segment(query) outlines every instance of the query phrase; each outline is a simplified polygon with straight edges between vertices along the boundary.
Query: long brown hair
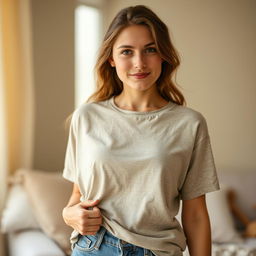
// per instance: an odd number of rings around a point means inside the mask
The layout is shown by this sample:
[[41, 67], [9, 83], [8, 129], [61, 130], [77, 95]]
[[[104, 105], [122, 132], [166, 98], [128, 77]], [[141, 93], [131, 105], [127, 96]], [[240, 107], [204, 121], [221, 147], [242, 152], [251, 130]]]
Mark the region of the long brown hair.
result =
[[[179, 56], [170, 39], [168, 28], [152, 10], [143, 5], [137, 5], [122, 9], [114, 18], [107, 31], [103, 40], [95, 67], [96, 83], [96, 91], [88, 98], [87, 102], [97, 102], [106, 100], [115, 95], [119, 95], [123, 89], [123, 85], [117, 74], [115, 69], [110, 65], [109, 60], [112, 56], [112, 52], [113, 46], [118, 36], [123, 29], [131, 25], [144, 25], [150, 30], [160, 56], [163, 59], [161, 75], [156, 82], [158, 91], [162, 97], [168, 101], [171, 101], [179, 105], [185, 105], [185, 98], [175, 84], [173, 80], [178, 67], [180, 64]], [[71, 120], [72, 114], [66, 119], [65, 125], [66, 129], [69, 125]]]
[[121, 10], [115, 17], [109, 27], [103, 40], [95, 67], [96, 79], [96, 92], [90, 96], [87, 102], [97, 102], [109, 99], [110, 98], [115, 95], [119, 95], [123, 89], [122, 81], [118, 77], [115, 69], [110, 65], [109, 60], [111, 58], [113, 46], [118, 36], [123, 29], [131, 25], [146, 25], [151, 32], [160, 56], [163, 60], [161, 74], [156, 83], [157, 84], [157, 88], [161, 96], [168, 101], [172, 101], [180, 105], [184, 105], [185, 101], [184, 97], [173, 81], [173, 78], [177, 68], [180, 64], [179, 56], [171, 41], [167, 27], [154, 12], [144, 5], [138, 5], [136, 6], [128, 7]]

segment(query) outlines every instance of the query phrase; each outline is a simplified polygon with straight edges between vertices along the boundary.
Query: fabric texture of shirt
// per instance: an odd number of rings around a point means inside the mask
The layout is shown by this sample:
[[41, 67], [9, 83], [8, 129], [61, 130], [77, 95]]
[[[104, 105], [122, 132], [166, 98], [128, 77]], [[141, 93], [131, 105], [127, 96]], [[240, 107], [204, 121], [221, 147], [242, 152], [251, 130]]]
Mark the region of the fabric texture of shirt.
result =
[[[103, 218], [103, 226], [116, 237], [141, 247], [149, 249], [157, 256], [181, 256], [186, 246], [186, 239], [181, 226], [175, 217], [179, 210], [180, 200], [189, 200], [219, 189], [219, 185], [212, 153], [207, 126], [205, 119], [201, 114], [187, 107], [177, 105], [171, 102], [159, 109], [147, 112], [140, 112], [121, 109], [114, 104], [113, 96], [109, 100], [84, 104], [75, 111], [72, 117], [64, 167], [63, 177], [77, 184], [81, 192], [81, 201], [88, 199], [93, 200], [100, 199], [99, 207]], [[71, 236], [71, 244], [74, 245], [78, 237], [78, 233], [75, 229]]]

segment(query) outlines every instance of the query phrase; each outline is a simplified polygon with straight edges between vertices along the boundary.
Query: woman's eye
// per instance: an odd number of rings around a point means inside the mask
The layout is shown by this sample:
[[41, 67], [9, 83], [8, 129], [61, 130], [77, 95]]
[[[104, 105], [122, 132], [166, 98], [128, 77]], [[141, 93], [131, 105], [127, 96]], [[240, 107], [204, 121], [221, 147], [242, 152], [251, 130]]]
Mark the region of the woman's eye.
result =
[[148, 53], [156, 53], [157, 51], [157, 49], [153, 47], [152, 47], [145, 49], [145, 52]]
[[133, 52], [132, 51], [127, 49], [123, 51], [120, 53], [123, 55], [129, 55]]

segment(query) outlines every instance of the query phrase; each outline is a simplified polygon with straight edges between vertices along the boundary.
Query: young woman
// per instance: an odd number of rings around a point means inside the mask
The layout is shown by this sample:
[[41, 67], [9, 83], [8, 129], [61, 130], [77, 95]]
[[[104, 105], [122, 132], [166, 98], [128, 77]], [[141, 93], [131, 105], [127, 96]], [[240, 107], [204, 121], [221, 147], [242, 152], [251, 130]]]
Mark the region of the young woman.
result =
[[[97, 90], [88, 101], [75, 111], [72, 118], [63, 175], [67, 179], [74, 183], [73, 193], [67, 205], [63, 210], [63, 217], [66, 223], [74, 229], [71, 238], [73, 256], [99, 255], [106, 256], [129, 255], [141, 256], [145, 255], [170, 256], [181, 256], [187, 244], [191, 256], [211, 256], [211, 246], [210, 225], [205, 200], [205, 193], [219, 189], [206, 122], [201, 114], [184, 106], [184, 98], [172, 80], [174, 73], [179, 65], [179, 58], [171, 42], [166, 25], [147, 7], [139, 5], [121, 10], [114, 19], [105, 35], [96, 66], [97, 76]], [[182, 227], [175, 217], [179, 210], [180, 200], [182, 200]]]

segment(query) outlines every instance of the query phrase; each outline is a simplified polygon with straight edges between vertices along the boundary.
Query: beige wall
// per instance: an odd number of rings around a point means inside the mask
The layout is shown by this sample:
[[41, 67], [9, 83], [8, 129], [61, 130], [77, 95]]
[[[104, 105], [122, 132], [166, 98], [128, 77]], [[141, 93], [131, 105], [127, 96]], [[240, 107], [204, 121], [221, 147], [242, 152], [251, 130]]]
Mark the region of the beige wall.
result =
[[[32, 43], [33, 50], [34, 74], [35, 112], [35, 126], [34, 145], [33, 168], [49, 171], [62, 171], [67, 142], [68, 130], [64, 130], [64, 120], [71, 114], [74, 109], [75, 94], [74, 39], [74, 9], [76, 5], [76, 0], [31, 0], [32, 24], [32, 32], [33, 36]], [[106, 7], [108, 3], [103, 0], [85, 0], [92, 5], [101, 8], [103, 15], [103, 24], [105, 24], [105, 20], [109, 10]]]
[[151, 0], [111, 0], [108, 24], [120, 8], [137, 4], [145, 4], [153, 9], [169, 27], [173, 41], [181, 56], [182, 62], [177, 78], [178, 82], [182, 87], [189, 106], [201, 112], [207, 118], [216, 163], [218, 170], [239, 170], [244, 171], [252, 169], [256, 171], [256, 99], [256, 80], [255, 76], [256, 58], [256, 0], [239, 0], [211, 1], [195, 0], [191, 1], [181, 0], [159, 1]]
[[34, 66], [35, 107], [35, 128], [34, 151], [34, 168], [52, 171], [58, 171], [62, 170], [66, 145], [66, 136], [63, 124], [67, 116], [73, 111], [74, 105], [74, 0], [31, 0], [32, 6], [32, 23]]
[[[178, 74], [178, 82], [182, 87], [189, 106], [201, 112], [207, 119], [217, 166], [219, 170], [239, 170], [244, 171], [256, 168], [256, 137], [254, 133], [256, 129], [256, 102], [253, 98], [256, 94], [254, 71], [256, 64], [255, 48], [256, 42], [255, 30], [256, 20], [256, 0], [239, 0], [211, 1], [195, 0], [191, 1], [181, 0], [159, 1], [151, 0], [107, 0], [107, 5], [104, 6], [104, 24], [108, 24], [119, 9], [134, 4], [144, 4], [150, 7], [168, 24], [174, 44], [180, 53], [182, 61]], [[34, 167], [49, 170], [58, 170], [62, 168], [66, 144], [66, 137], [62, 125], [65, 118], [73, 109], [74, 103], [74, 66], [73, 59], [74, 45], [73, 0], [32, 0], [33, 36], [36, 105], [35, 146]]]

